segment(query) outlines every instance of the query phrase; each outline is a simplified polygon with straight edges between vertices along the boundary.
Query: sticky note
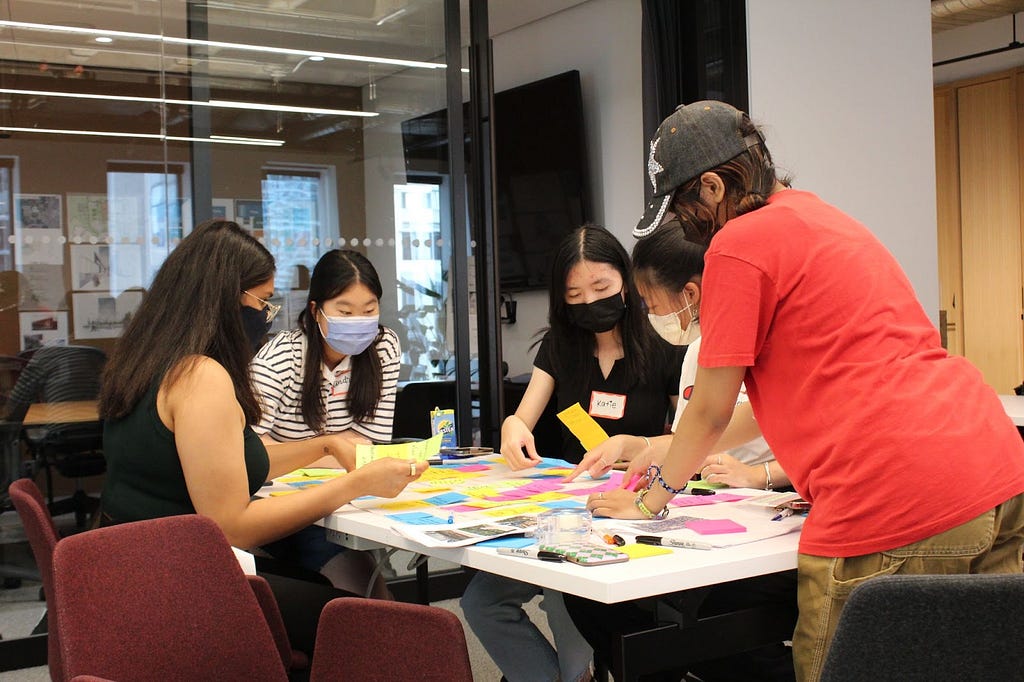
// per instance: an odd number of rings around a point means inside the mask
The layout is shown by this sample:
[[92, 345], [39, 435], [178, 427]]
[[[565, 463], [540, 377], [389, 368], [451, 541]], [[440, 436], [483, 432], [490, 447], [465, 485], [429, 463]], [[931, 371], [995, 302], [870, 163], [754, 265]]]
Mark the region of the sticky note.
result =
[[407, 513], [392, 514], [386, 515], [392, 519], [404, 523], [415, 525], [429, 525], [442, 524], [446, 523], [446, 519], [443, 519], [424, 512], [405, 512]]
[[424, 499], [423, 501], [429, 504], [438, 506], [445, 505], [451, 505], [456, 504], [468, 499], [466, 495], [454, 492], [451, 492], [443, 494], [437, 495]]
[[632, 559], [636, 559], [673, 553], [671, 549], [667, 547], [637, 543], [632, 543], [615, 548], [619, 551], [627, 554]]
[[727, 519], [698, 519], [686, 522], [685, 527], [703, 535], [745, 532], [746, 528], [740, 524]]
[[391, 457], [416, 461], [425, 461], [439, 453], [441, 445], [442, 435], [439, 434], [425, 440], [406, 443], [388, 444], [356, 444], [356, 467], [358, 468], [372, 461], [387, 457]]
[[592, 449], [609, 438], [607, 434], [599, 424], [583, 409], [578, 402], [556, 414], [557, 416], [580, 442], [586, 451]]
[[432, 506], [421, 500], [408, 500], [406, 501], [400, 501], [390, 502], [379, 505], [379, 508], [389, 510], [397, 511], [411, 509], [432, 507]]

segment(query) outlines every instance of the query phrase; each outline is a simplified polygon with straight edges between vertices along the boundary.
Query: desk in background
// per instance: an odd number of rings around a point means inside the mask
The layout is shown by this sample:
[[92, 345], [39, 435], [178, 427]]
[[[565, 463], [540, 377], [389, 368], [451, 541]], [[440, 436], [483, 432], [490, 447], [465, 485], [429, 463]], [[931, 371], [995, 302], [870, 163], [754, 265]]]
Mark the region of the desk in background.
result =
[[35, 403], [29, 406], [22, 424], [25, 427], [35, 427], [55, 424], [99, 422], [98, 400], [83, 400], [52, 403]]

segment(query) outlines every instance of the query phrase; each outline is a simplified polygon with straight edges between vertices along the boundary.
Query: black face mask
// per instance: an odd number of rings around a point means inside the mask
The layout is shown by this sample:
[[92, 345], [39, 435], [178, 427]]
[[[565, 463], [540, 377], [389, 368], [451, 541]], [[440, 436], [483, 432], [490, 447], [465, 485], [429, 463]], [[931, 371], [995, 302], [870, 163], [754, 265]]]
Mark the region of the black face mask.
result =
[[252, 348], [254, 353], [260, 349], [271, 325], [266, 319], [267, 313], [267, 308], [258, 309], [243, 305], [241, 307], [241, 315], [243, 328]]
[[610, 331], [622, 318], [625, 311], [625, 305], [620, 291], [608, 297], [588, 303], [572, 304], [567, 305], [570, 319], [578, 327], [594, 333], [600, 333]]

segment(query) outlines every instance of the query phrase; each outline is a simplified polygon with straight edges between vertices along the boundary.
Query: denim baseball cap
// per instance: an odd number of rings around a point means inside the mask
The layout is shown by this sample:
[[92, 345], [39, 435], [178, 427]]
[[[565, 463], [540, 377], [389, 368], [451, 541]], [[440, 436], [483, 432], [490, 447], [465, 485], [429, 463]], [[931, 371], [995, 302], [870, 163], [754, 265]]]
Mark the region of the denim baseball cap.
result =
[[743, 112], [723, 102], [707, 100], [680, 106], [661, 123], [651, 143], [647, 166], [649, 180], [653, 189], [653, 196], [642, 218], [633, 231], [633, 236], [639, 239], [647, 236], [659, 226], [668, 210], [676, 189], [704, 172], [711, 170], [745, 152], [751, 147], [764, 142], [759, 133], [744, 137], [742, 131]]

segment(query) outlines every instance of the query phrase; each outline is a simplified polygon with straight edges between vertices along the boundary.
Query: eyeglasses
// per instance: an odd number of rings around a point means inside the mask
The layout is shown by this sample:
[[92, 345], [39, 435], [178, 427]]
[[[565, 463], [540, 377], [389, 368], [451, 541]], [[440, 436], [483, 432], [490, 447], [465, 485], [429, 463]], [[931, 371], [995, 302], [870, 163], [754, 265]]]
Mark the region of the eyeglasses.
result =
[[276, 316], [280, 311], [282, 307], [281, 305], [277, 305], [258, 297], [246, 290], [242, 292], [247, 294], [266, 306], [265, 307], [266, 322], [269, 324]]

